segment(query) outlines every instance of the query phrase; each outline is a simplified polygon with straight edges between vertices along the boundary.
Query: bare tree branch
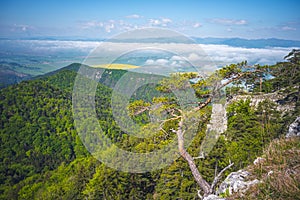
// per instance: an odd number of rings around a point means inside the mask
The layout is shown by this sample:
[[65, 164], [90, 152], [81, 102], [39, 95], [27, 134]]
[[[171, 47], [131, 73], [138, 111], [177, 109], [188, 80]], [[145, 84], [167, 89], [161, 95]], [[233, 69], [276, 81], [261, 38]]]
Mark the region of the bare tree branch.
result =
[[201, 190], [197, 190], [197, 194], [200, 199], [204, 199], [203, 198], [201, 194]]
[[[220, 90], [231, 83], [240, 79], [244, 76], [257, 72], [263, 72], [260, 70], [256, 70], [252, 72], [243, 72], [238, 74], [234, 77], [230, 79], [226, 82], [221, 85], [217, 88], [215, 88], [215, 92]], [[205, 107], [210, 103], [211, 103], [212, 99], [212, 96], [210, 95], [205, 102], [198, 102], [198, 106], [193, 109], [193, 111], [197, 111]]]
[[133, 115], [135, 116], [140, 114], [148, 110], [150, 110], [150, 107], [144, 107], [140, 106], [140, 109], [134, 112]]
[[194, 177], [196, 181], [201, 188], [205, 195], [208, 195], [210, 190], [210, 187], [208, 183], [204, 180], [199, 171], [192, 157], [186, 150], [184, 146], [184, 139], [183, 134], [184, 136], [183, 125], [183, 119], [182, 117], [179, 123], [178, 122], [178, 127], [176, 131], [176, 132], [178, 139], [178, 146], [180, 155], [188, 162], [189, 166]]
[[199, 106], [195, 107], [192, 111], [194, 112], [199, 110], [205, 107], [210, 103], [211, 103], [212, 98], [210, 97], [203, 103], [199, 103]]
[[163, 128], [163, 126], [166, 122], [179, 119], [180, 118], [182, 118], [182, 116], [175, 116], [177, 117], [166, 119], [167, 120], [162, 120], [159, 126], [159, 128], [165, 132], [166, 133], [167, 133]]
[[216, 186], [216, 185], [220, 180], [223, 173], [228, 169], [234, 165], [234, 163], [231, 163], [218, 173], [218, 174], [214, 179], [210, 187], [210, 194], [212, 194]]

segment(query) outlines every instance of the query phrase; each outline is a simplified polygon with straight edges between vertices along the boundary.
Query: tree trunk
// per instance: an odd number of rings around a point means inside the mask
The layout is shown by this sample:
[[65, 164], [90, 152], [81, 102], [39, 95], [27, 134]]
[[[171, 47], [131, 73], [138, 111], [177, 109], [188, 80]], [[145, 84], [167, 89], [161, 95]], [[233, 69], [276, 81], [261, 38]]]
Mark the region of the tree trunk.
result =
[[199, 171], [192, 157], [186, 150], [184, 146], [184, 139], [183, 134], [184, 136], [184, 131], [182, 130], [183, 120], [181, 119], [180, 123], [179, 121], [178, 130], [176, 131], [178, 138], [178, 146], [180, 154], [188, 163], [193, 176], [197, 183], [203, 191], [204, 192], [204, 196], [207, 196], [210, 192], [210, 186], [203, 178], [199, 172]]
[[260, 94], [262, 91], [262, 78], [260, 77], [259, 81], [260, 79]]

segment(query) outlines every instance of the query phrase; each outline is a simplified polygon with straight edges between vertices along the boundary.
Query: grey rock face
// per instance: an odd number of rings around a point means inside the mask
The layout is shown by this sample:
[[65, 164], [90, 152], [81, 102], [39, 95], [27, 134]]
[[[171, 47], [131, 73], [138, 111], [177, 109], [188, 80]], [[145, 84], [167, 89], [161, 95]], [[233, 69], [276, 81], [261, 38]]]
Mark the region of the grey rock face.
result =
[[223, 198], [221, 198], [215, 195], [212, 194], [208, 196], [203, 198], [203, 200], [226, 200]]
[[233, 98], [229, 100], [229, 103], [241, 100], [245, 100], [250, 99], [250, 106], [257, 107], [259, 103], [267, 99], [271, 100], [272, 101], [277, 104], [276, 110], [283, 112], [287, 112], [293, 110], [295, 105], [293, 104], [285, 104], [283, 105], [279, 104], [279, 101], [285, 98], [284, 97], [284, 96], [276, 92], [276, 93], [263, 94], [259, 95], [237, 95], [233, 97]]
[[246, 181], [246, 179], [250, 174], [249, 172], [242, 170], [240, 170], [236, 172], [233, 172], [230, 174], [228, 176], [221, 184], [218, 191], [217, 192], [218, 194], [227, 193], [230, 195], [234, 193], [235, 192], [243, 193], [244, 192], [252, 185], [259, 183], [259, 180], [256, 179], [251, 181]]
[[213, 104], [212, 109], [212, 113], [210, 123], [208, 124], [208, 128], [213, 131], [215, 131], [218, 133], [222, 133], [226, 131], [227, 129], [227, 122], [226, 109], [225, 105], [219, 104]]
[[288, 132], [286, 135], [286, 139], [287, 138], [295, 136], [300, 136], [300, 116], [298, 116], [294, 122], [290, 124]]
[[266, 161], [266, 159], [261, 157], [257, 157], [254, 161], [253, 163], [254, 165], [258, 165]]
[[220, 135], [227, 130], [227, 120], [226, 109], [226, 105], [213, 103], [215, 104], [212, 104], [212, 113], [210, 122], [207, 126], [206, 135], [201, 145], [200, 149], [199, 158], [204, 158], [212, 149], [216, 143], [219, 138]]

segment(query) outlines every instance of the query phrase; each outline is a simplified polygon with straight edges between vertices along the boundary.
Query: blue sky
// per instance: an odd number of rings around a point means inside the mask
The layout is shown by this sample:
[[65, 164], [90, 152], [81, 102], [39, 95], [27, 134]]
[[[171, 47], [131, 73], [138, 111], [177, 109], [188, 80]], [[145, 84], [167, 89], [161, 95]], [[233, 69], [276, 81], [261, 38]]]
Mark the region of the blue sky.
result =
[[158, 1], [154, 0], [150, 1], [136, 0], [119, 1], [113, 0], [108, 1], [94, 0], [27, 0], [2, 0], [0, 3], [0, 37], [44, 37], [49, 36], [68, 37], [91, 38], [105, 38], [131, 29], [146, 27], [160, 27], [167, 28], [181, 32], [189, 36], [206, 37], [236, 37], [252, 39], [253, 38], [276, 38], [300, 40], [300, 1], [296, 0], [250, 0], [239, 1], [225, 0], [193, 0], [189, 1], [163, 0]]

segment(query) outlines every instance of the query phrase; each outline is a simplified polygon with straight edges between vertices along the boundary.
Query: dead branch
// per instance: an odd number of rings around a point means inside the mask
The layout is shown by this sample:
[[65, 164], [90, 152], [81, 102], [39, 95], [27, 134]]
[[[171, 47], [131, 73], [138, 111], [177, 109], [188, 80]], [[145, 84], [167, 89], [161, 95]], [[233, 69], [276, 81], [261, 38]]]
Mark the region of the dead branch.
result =
[[140, 114], [148, 110], [150, 110], [150, 107], [146, 107], [141, 106], [137, 107], [141, 109], [136, 110], [133, 114], [135, 116]]
[[183, 119], [182, 117], [179, 123], [178, 122], [178, 127], [176, 131], [176, 132], [178, 139], [178, 146], [180, 155], [188, 162], [190, 169], [194, 177], [194, 178], [206, 196], [207, 195], [208, 195], [210, 190], [210, 186], [209, 185], [201, 175], [192, 157], [186, 150], [184, 146], [184, 139], [183, 134], [184, 136], [183, 125]]
[[218, 173], [218, 174], [214, 179], [210, 187], [210, 194], [212, 194], [216, 186], [216, 185], [220, 180], [223, 173], [228, 169], [234, 165], [234, 163], [231, 163]]
[[212, 98], [210, 97], [203, 103], [199, 103], [199, 106], [195, 107], [192, 111], [194, 112], [199, 110], [205, 107], [211, 102]]

